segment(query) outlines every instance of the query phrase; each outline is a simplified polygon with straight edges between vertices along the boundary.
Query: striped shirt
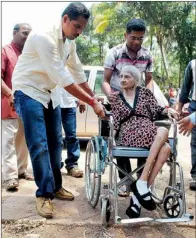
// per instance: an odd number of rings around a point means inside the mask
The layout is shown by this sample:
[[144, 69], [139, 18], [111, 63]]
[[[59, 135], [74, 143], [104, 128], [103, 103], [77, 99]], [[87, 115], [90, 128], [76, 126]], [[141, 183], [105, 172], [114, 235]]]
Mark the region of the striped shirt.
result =
[[112, 78], [111, 79], [110, 84], [111, 88], [115, 89], [116, 90], [120, 90], [121, 86], [120, 85], [120, 72], [123, 66], [128, 65], [133, 65], [138, 68], [141, 73], [143, 78], [143, 73], [148, 72], [153, 72], [153, 66], [152, 57], [150, 53], [146, 48], [142, 47], [140, 49], [137, 53], [136, 59], [133, 60], [130, 55], [125, 42], [125, 43], [121, 44], [110, 49], [106, 56], [105, 60], [104, 67], [105, 68], [113, 70]]

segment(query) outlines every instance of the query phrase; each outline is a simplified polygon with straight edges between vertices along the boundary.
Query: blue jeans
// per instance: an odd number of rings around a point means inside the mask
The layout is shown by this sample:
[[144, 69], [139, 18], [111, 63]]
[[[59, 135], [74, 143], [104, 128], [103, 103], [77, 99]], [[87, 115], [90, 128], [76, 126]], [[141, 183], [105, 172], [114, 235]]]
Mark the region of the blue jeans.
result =
[[[191, 172], [190, 170], [191, 176], [192, 178], [196, 178], [196, 127], [194, 127], [191, 132], [191, 159], [192, 165]], [[188, 108], [190, 113], [194, 112], [195, 110], [196, 112], [196, 101], [191, 101], [190, 105], [189, 103], [189, 108]]]
[[61, 108], [61, 112], [62, 124], [66, 135], [65, 140], [67, 148], [67, 159], [65, 159], [66, 169], [70, 169], [77, 166], [79, 164], [77, 163], [80, 156], [80, 146], [79, 141], [76, 136], [76, 108]]
[[55, 192], [59, 190], [62, 186], [61, 165], [61, 155], [63, 147], [61, 124], [61, 116], [60, 107], [53, 109], [51, 100], [48, 106], [48, 110], [39, 102], [26, 95], [22, 91], [17, 91], [14, 93], [15, 101], [15, 106], [17, 114], [21, 117], [24, 125], [25, 136], [27, 144], [31, 159], [35, 181], [38, 188], [36, 192], [36, 197], [40, 197], [53, 198]]

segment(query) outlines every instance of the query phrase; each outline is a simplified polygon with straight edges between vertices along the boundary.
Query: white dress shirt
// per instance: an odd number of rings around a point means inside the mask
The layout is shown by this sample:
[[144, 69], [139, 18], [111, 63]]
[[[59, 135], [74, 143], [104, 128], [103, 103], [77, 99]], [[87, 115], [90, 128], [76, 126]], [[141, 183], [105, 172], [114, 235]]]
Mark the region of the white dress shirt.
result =
[[60, 88], [60, 107], [63, 108], [75, 108], [77, 105], [77, 100], [78, 102], [77, 98], [76, 98], [67, 91], [62, 88]]
[[22, 53], [18, 61], [14, 70], [12, 78], [12, 82], [13, 90], [21, 90], [25, 94], [38, 101], [44, 105], [44, 107], [48, 108], [48, 104], [50, 100], [52, 100], [53, 108], [56, 108], [60, 103], [59, 91], [56, 86], [64, 87], [68, 86], [72, 84], [76, 81], [77, 85], [86, 82], [86, 77], [79, 59], [76, 52], [76, 46], [75, 41], [67, 40], [63, 41], [62, 27], [62, 23], [59, 25], [54, 27], [50, 30], [44, 33], [36, 33], [32, 31], [29, 35], [27, 39]]

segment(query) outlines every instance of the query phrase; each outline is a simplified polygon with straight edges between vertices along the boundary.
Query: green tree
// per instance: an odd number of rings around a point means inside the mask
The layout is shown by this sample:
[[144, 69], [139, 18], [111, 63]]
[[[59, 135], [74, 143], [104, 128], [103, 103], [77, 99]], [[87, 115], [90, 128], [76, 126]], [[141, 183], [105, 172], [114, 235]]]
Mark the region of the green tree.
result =
[[103, 2], [98, 4], [94, 4], [90, 10], [91, 12], [91, 19], [86, 30], [84, 31], [85, 38], [79, 38], [77, 41], [79, 55], [83, 63], [94, 65], [98, 64], [103, 65], [104, 58], [106, 53], [106, 48], [110, 48], [124, 41], [124, 35], [126, 24], [131, 18], [138, 17], [142, 18], [146, 21], [147, 29], [146, 37], [144, 43], [152, 52], [154, 60], [154, 69], [155, 67], [154, 77], [162, 86], [172, 84], [176, 87], [180, 85], [180, 81], [185, 68], [188, 62], [192, 59], [196, 57], [196, 51], [195, 47], [196, 37], [195, 10], [195, 2], [123, 2]]

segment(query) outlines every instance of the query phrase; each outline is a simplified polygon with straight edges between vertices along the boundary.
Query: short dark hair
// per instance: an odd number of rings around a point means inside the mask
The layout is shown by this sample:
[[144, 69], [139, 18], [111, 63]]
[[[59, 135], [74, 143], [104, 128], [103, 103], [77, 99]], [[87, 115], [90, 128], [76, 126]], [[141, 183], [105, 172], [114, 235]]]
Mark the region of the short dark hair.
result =
[[90, 12], [89, 11], [86, 7], [86, 6], [79, 2], [75, 2], [70, 4], [66, 7], [66, 8], [62, 14], [62, 17], [67, 14], [70, 20], [77, 20], [77, 18], [81, 16], [82, 17], [83, 17], [88, 20], [90, 16]]
[[21, 26], [26, 25], [28, 25], [31, 29], [31, 26], [27, 23], [19, 23], [15, 25], [13, 29], [13, 31], [17, 31], [18, 32], [20, 30]]
[[126, 31], [127, 33], [131, 33], [131, 31], [144, 31], [145, 33], [146, 27], [145, 23], [142, 19], [138, 18], [139, 19], [134, 18], [130, 20], [129, 20], [126, 27]]

